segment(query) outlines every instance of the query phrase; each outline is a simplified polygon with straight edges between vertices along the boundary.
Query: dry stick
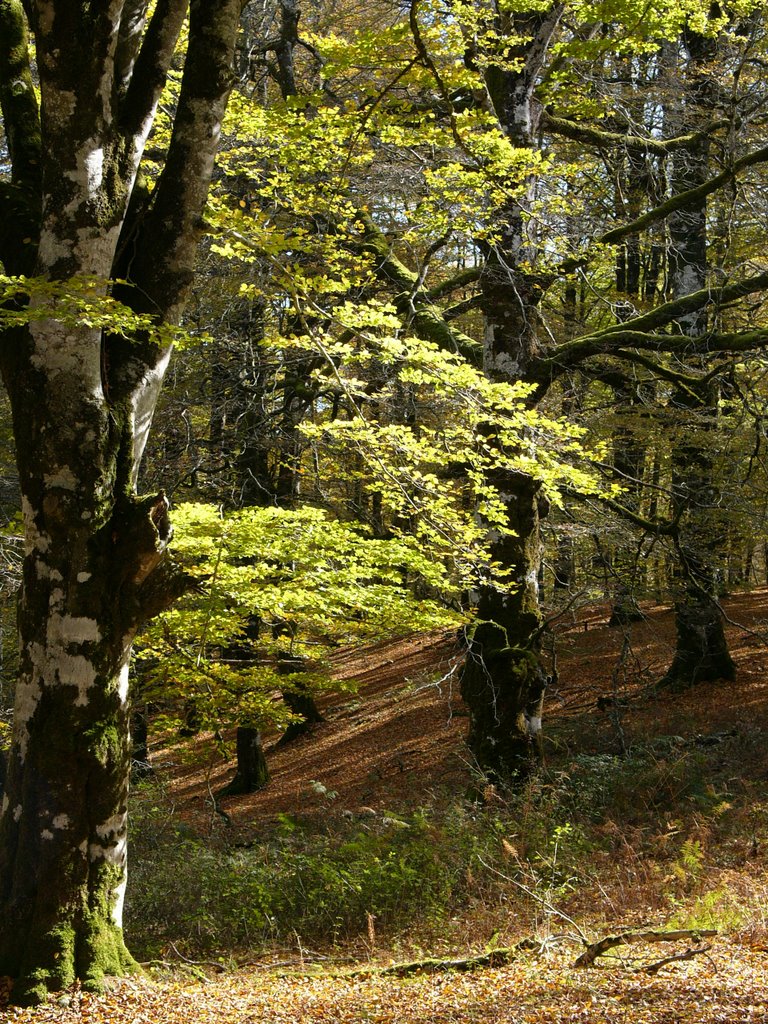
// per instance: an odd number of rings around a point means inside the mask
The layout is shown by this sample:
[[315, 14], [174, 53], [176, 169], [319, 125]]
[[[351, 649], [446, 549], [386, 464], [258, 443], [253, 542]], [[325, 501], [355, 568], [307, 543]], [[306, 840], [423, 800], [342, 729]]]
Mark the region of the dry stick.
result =
[[691, 948], [679, 954], [674, 954], [648, 965], [636, 968], [636, 972], [657, 973], [660, 968], [670, 963], [680, 961], [692, 959], [697, 954], [710, 952], [711, 946], [703, 946], [696, 948]]
[[[652, 943], [659, 942], [677, 941], [683, 939], [694, 939], [698, 941], [702, 938], [714, 937], [718, 934], [717, 930], [709, 929], [693, 930], [658, 931], [652, 930], [633, 932], [626, 932], [613, 936], [609, 936], [588, 945], [586, 950], [574, 962], [573, 967], [591, 966], [597, 958], [609, 950], [622, 945], [632, 945], [644, 942]], [[696, 952], [705, 951], [701, 949]]]
[[168, 948], [184, 963], [193, 966], [206, 966], [214, 968], [221, 972], [226, 970], [225, 966], [218, 962], [214, 961], [199, 961], [193, 960], [187, 957], [182, 953], [180, 951], [172, 941]]
[[551, 902], [517, 880], [498, 870], [485, 862], [482, 857], [478, 857], [478, 861], [488, 870], [502, 879], [511, 883], [516, 886], [532, 898], [543, 905], [547, 910], [565, 921], [573, 927], [581, 940], [588, 949], [590, 948], [585, 933], [573, 919], [555, 906]]

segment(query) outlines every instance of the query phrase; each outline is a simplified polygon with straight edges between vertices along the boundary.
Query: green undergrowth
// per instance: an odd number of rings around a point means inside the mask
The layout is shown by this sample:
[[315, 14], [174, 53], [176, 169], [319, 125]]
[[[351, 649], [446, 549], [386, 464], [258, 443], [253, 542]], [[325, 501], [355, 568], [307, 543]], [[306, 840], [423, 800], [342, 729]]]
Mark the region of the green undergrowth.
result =
[[325, 817], [301, 819], [286, 816], [254, 826], [247, 842], [233, 840], [223, 824], [207, 837], [193, 834], [155, 783], [134, 793], [132, 811], [132, 861], [126, 909], [128, 945], [140, 961], [165, 957], [172, 945], [182, 955], [255, 956], [287, 944], [328, 948], [348, 943], [372, 952], [483, 947], [493, 935], [501, 943], [534, 932], [542, 936], [648, 923], [763, 934], [768, 929], [765, 866], [768, 843], [768, 802], [731, 776], [728, 749], [699, 749], [674, 738], [633, 749], [625, 760], [605, 755], [580, 755], [532, 780], [516, 796], [503, 796], [488, 786], [477, 795], [436, 799], [415, 812], [384, 811], [359, 815], [330, 802]]

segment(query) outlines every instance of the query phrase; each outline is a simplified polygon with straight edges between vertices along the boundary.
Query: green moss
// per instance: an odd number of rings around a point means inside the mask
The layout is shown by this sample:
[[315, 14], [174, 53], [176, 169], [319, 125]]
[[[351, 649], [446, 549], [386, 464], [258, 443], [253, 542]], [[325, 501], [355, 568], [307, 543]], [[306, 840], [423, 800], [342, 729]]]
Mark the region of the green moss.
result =
[[78, 952], [78, 968], [77, 973], [85, 990], [92, 991], [99, 991], [103, 989], [105, 977], [118, 976], [137, 969], [137, 965], [125, 946], [121, 929], [100, 914], [93, 914], [87, 924], [85, 934]]
[[76, 978], [75, 959], [76, 931], [69, 922], [63, 922], [48, 931], [37, 943], [27, 950], [26, 957], [27, 961], [34, 961], [39, 965], [25, 973], [16, 981], [13, 991], [13, 1000], [19, 1005], [35, 1005], [46, 1001], [49, 992], [66, 988], [73, 984]]
[[29, 62], [29, 49], [25, 15], [20, 0], [0, 0], [0, 37], [2, 41], [0, 48], [0, 85], [6, 122], [5, 126], [14, 165], [14, 179], [27, 178], [34, 167], [39, 174], [39, 159], [41, 144], [41, 135], [38, 109]]
[[106, 767], [123, 759], [125, 747], [124, 739], [119, 728], [112, 722], [93, 725], [84, 735], [84, 739], [90, 751], [102, 767]]
[[14, 985], [13, 1000], [20, 1005], [34, 1005], [45, 1001], [50, 992], [67, 988], [79, 979], [85, 990], [96, 991], [103, 989], [105, 977], [122, 975], [137, 969], [137, 965], [125, 946], [122, 931], [111, 918], [115, 892], [123, 878], [123, 868], [104, 863], [98, 866], [87, 899], [87, 906], [80, 908], [81, 918], [77, 924], [69, 920], [57, 924], [26, 951], [26, 962], [35, 965], [21, 974]]

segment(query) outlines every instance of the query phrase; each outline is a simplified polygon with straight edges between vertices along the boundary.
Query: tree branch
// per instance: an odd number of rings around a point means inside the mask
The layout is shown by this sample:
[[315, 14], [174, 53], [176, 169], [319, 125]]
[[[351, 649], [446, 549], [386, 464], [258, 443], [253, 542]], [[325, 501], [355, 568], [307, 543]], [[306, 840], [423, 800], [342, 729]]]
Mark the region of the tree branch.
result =
[[[197, 245], [202, 232], [202, 217], [219, 141], [221, 123], [234, 78], [232, 70], [234, 51], [243, 0], [193, 0], [190, 6], [190, 35], [177, 111], [166, 161], [147, 211], [140, 217], [133, 238], [120, 240], [125, 254], [119, 276], [129, 279], [130, 287], [115, 287], [114, 296], [135, 311], [153, 314], [161, 322], [174, 323], [179, 319], [194, 273]], [[137, 414], [145, 394], [159, 389], [169, 349], [137, 338], [128, 344], [120, 337], [106, 338], [106, 362], [110, 397], [116, 402], [130, 394]], [[167, 22], [157, 29], [164, 32], [168, 45], [172, 34]], [[144, 54], [142, 49], [133, 78], [137, 77]], [[167, 0], [174, 13], [179, 0]], [[148, 53], [160, 53], [154, 44]]]
[[394, 303], [398, 313], [417, 335], [433, 342], [446, 350], [459, 352], [472, 362], [477, 363], [479, 347], [473, 339], [451, 327], [446, 321], [440, 310], [428, 300], [429, 293], [418, 291], [418, 275], [406, 267], [392, 252], [389, 242], [368, 214], [361, 212], [356, 216], [363, 229], [363, 249], [375, 257], [377, 273], [395, 286], [399, 292], [394, 296]]
[[[653, 224], [665, 219], [673, 212], [691, 206], [699, 205], [705, 198], [733, 180], [741, 170], [768, 161], [768, 145], [741, 157], [720, 173], [697, 186], [677, 194], [630, 222], [606, 232], [594, 239], [594, 244], [614, 244], [633, 234], [637, 234]], [[557, 268], [557, 273], [563, 275], [571, 273], [589, 261], [589, 251], [580, 255], [569, 258], [561, 262]]]
[[[136, 247], [138, 255], [129, 269], [129, 278], [145, 298], [147, 309], [168, 322], [176, 322], [182, 310], [185, 296], [193, 277], [197, 244], [202, 232], [202, 216], [219, 142], [221, 122], [234, 79], [232, 69], [234, 48], [243, 0], [192, 0], [190, 7], [190, 35], [177, 111], [166, 161], [153, 195], [151, 207], [140, 228]], [[175, 6], [178, 0], [167, 0]]]
[[553, 115], [545, 110], [542, 115], [542, 127], [552, 133], [602, 149], [609, 148], [621, 149], [634, 152], [665, 156], [678, 149], [687, 147], [710, 135], [713, 131], [731, 124], [726, 120], [715, 120], [700, 131], [664, 140], [653, 139], [581, 125], [574, 121]]
[[188, 0], [159, 0], [142, 42], [140, 35], [147, 4], [145, 0], [133, 0], [129, 20], [121, 22], [121, 37], [116, 56], [116, 84], [123, 99], [120, 120], [127, 139], [146, 134], [145, 125], [152, 120], [156, 106], [165, 84], [167, 75], [188, 6]]
[[678, 941], [682, 939], [694, 939], [698, 942], [701, 938], [717, 936], [717, 931], [710, 929], [695, 930], [658, 931], [653, 930], [626, 932], [613, 936], [608, 936], [596, 942], [589, 944], [586, 950], [578, 957], [572, 966], [577, 967], [591, 966], [597, 958], [609, 950], [622, 945], [633, 945], [641, 943], [652, 943]]
[[705, 288], [664, 304], [624, 324], [613, 325], [600, 331], [566, 342], [535, 362], [531, 369], [532, 377], [543, 386], [566, 370], [597, 354], [625, 354], [620, 351], [626, 346], [653, 351], [675, 353], [749, 351], [764, 347], [768, 341], [768, 328], [756, 328], [749, 331], [710, 333], [694, 337], [683, 335], [655, 333], [681, 317], [711, 304], [718, 307], [768, 287], [768, 271], [718, 288]]
[[423, 294], [427, 301], [432, 302], [436, 301], [450, 294], [456, 290], [463, 288], [478, 281], [482, 274], [482, 267], [470, 267], [458, 273], [448, 280], [441, 282], [426, 290]]

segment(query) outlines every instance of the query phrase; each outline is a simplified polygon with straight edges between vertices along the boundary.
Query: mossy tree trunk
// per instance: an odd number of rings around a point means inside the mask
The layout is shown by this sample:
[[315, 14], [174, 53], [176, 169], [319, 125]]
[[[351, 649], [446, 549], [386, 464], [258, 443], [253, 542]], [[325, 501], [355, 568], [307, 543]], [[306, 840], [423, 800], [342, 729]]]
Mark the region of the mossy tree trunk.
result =
[[[461, 681], [461, 692], [470, 714], [468, 743], [479, 768], [496, 782], [505, 783], [525, 775], [542, 755], [542, 706], [546, 677], [540, 662], [541, 615], [538, 588], [541, 559], [540, 521], [547, 508], [540, 482], [525, 474], [508, 470], [493, 481], [505, 501], [508, 532], [492, 541], [492, 558], [509, 570], [512, 585], [508, 593], [486, 586], [477, 593], [477, 622], [471, 638]], [[531, 234], [531, 211], [534, 201], [532, 180], [528, 195], [519, 195], [498, 212], [498, 242], [488, 250], [480, 285], [484, 323], [483, 368], [491, 379], [505, 381], [523, 380], [539, 353], [539, 305], [545, 283], [534, 276], [538, 248]], [[524, 40], [516, 48], [509, 46], [504, 67], [492, 61], [486, 73], [487, 88], [500, 126], [517, 149], [536, 149], [541, 111], [534, 92], [548, 48], [562, 12], [556, 5], [548, 11], [498, 15], [499, 36]]]
[[[126, 341], [117, 327], [110, 333], [88, 325], [87, 317], [62, 317], [61, 305], [39, 286], [26, 306], [29, 321], [0, 335], [0, 364], [12, 407], [26, 542], [19, 610], [20, 660], [8, 774], [0, 818], [0, 973], [15, 977], [14, 999], [33, 1002], [79, 978], [88, 988], [133, 964], [122, 938], [122, 898], [126, 877], [126, 803], [130, 765], [128, 665], [133, 637], [142, 623], [172, 603], [188, 584], [166, 554], [171, 528], [165, 495], [136, 496], [136, 473], [170, 351], [142, 337]], [[218, 130], [231, 84], [231, 60], [242, 2], [229, 0], [190, 4], [190, 38], [174, 130], [164, 168], [150, 199], [137, 185], [142, 154], [188, 4], [179, 0], [160, 0], [148, 24], [143, 0], [103, 3], [0, 0], [0, 104], [12, 168], [11, 180], [0, 183], [0, 258], [6, 273], [33, 276], [72, 289], [74, 277], [97, 281], [91, 302], [97, 305], [110, 277], [129, 278], [122, 301], [164, 322], [178, 319], [192, 274], [201, 213], [213, 165]], [[40, 91], [40, 108], [30, 74], [28, 31], [34, 36]]]
[[[735, 665], [729, 652], [718, 600], [718, 564], [726, 526], [720, 512], [721, 498], [711, 441], [716, 420], [719, 395], [717, 378], [708, 372], [712, 360], [695, 347], [692, 361], [700, 382], [681, 390], [674, 403], [684, 418], [682, 436], [673, 454], [673, 500], [677, 528], [674, 540], [678, 557], [678, 592], [675, 603], [677, 649], [661, 684], [681, 688], [702, 681], [735, 678]], [[709, 118], [719, 85], [713, 78], [711, 62], [716, 54], [717, 42], [687, 28], [681, 39], [678, 91], [679, 107], [671, 112], [673, 130], [695, 131]], [[672, 213], [669, 219], [669, 281], [673, 297], [678, 298], [707, 287], [708, 275], [707, 199]], [[705, 134], [672, 156], [673, 188], [679, 192], [695, 188], [708, 178], [710, 141]], [[709, 315], [706, 307], [679, 319], [681, 332], [693, 338], [706, 337]]]
[[541, 554], [539, 523], [543, 507], [539, 483], [529, 476], [509, 474], [503, 483], [510, 488], [505, 494], [509, 528], [513, 532], [493, 544], [493, 557], [513, 570], [513, 588], [507, 593], [488, 587], [479, 591], [476, 610], [477, 622], [471, 637], [461, 679], [461, 693], [470, 715], [468, 743], [478, 765], [492, 781], [505, 784], [526, 774], [542, 757], [542, 708], [546, 677], [540, 661], [542, 620], [537, 583]]

